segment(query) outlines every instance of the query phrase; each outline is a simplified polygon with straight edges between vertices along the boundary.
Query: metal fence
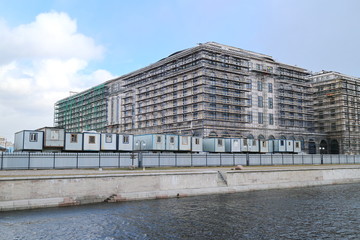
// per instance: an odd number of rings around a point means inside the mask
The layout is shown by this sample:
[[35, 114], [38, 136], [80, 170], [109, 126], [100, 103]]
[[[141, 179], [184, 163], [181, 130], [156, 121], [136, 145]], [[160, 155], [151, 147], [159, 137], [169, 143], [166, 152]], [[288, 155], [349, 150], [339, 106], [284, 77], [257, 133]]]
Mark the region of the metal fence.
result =
[[141, 167], [181, 167], [226, 166], [245, 165], [249, 166], [272, 165], [294, 165], [329, 164], [360, 164], [360, 155], [323, 155], [317, 154], [307, 155], [285, 154], [245, 154], [215, 153], [152, 153], [148, 152], [138, 153], [47, 153], [38, 153], [22, 152], [20, 153], [1, 153], [0, 166], [0, 170], [31, 169], [68, 169], [91, 168], [128, 168], [132, 166]]

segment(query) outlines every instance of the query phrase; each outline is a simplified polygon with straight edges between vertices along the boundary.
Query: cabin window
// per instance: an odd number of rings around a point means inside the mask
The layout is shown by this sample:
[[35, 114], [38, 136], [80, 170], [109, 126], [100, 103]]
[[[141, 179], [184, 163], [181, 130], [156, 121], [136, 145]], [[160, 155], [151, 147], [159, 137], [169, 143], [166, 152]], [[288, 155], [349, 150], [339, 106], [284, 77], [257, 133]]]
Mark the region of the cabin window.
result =
[[125, 135], [127, 136], [123, 136], [123, 143], [125, 144], [129, 144], [129, 136]]
[[233, 141], [234, 145], [238, 145], [238, 140], [236, 139], [234, 140]]
[[161, 136], [157, 136], [156, 141], [156, 143], [161, 143]]
[[299, 148], [300, 147], [299, 142], [296, 142], [295, 144], [296, 148]]
[[195, 138], [195, 144], [198, 145], [200, 144], [200, 139], [199, 138]]
[[288, 142], [289, 147], [291, 144], [291, 142]]
[[107, 143], [112, 143], [112, 134], [106, 134], [105, 141]]
[[95, 136], [89, 136], [89, 144], [95, 144]]
[[175, 140], [175, 139], [172, 135], [170, 138], [170, 143], [173, 144]]
[[284, 146], [284, 140], [280, 140], [280, 146]]
[[182, 145], [188, 145], [188, 137], [184, 136], [182, 138]]
[[70, 142], [73, 143], [77, 143], [78, 139], [77, 141], [77, 134], [71, 134], [71, 137]]
[[218, 146], [223, 146], [223, 140], [222, 139], [218, 139], [217, 142]]
[[244, 139], [244, 145], [248, 145], [247, 140], [248, 139]]
[[265, 147], [266, 147], [266, 141], [262, 141], [262, 146]]
[[50, 133], [50, 139], [53, 140], [59, 140], [59, 130], [51, 130]]
[[37, 142], [38, 140], [38, 133], [30, 133], [29, 137], [29, 141], [32, 142]]

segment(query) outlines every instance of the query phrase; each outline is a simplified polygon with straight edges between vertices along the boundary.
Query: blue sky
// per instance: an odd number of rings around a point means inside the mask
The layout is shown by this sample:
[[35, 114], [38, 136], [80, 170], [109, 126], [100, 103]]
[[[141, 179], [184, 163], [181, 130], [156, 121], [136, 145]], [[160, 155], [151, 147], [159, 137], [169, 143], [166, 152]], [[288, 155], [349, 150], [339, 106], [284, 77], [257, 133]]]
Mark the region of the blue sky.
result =
[[53, 106], [56, 101], [68, 95], [69, 91], [81, 91], [111, 78], [125, 74], [150, 64], [176, 51], [195, 46], [197, 43], [213, 41], [273, 56], [278, 61], [306, 68], [311, 71], [333, 70], [360, 77], [359, 59], [360, 53], [360, 1], [354, 0], [188, 0], [135, 0], [131, 1], [111, 0], [34, 0], [24, 1], [16, 0], [8, 1], [0, 0], [0, 135], [12, 140], [14, 132], [26, 129], [32, 129], [53, 125]]

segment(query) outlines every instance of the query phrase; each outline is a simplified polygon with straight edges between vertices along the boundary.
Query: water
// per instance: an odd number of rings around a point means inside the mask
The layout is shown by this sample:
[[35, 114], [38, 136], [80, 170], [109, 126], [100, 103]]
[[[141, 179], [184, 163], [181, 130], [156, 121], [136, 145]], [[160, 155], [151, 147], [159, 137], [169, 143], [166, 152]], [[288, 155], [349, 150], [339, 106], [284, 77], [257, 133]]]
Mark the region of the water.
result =
[[360, 184], [348, 184], [295, 189], [260, 191], [221, 195], [203, 196], [175, 199], [155, 200], [132, 202], [99, 204], [75, 207], [6, 212], [0, 212], [0, 239], [24, 239], [28, 240], [37, 239], [141, 239], [284, 239], [360, 239]]

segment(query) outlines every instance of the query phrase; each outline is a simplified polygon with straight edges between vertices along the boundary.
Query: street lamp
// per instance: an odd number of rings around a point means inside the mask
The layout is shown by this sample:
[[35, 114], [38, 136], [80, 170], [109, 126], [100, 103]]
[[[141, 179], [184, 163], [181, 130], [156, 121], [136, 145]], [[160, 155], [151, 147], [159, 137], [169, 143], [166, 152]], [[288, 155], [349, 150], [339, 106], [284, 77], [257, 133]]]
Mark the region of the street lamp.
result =
[[323, 156], [325, 148], [325, 147], [320, 146], [319, 148], [321, 157], [321, 164], [323, 164]]
[[135, 145], [138, 146], [139, 150], [138, 157], [138, 166], [139, 168], [143, 167], [143, 160], [142, 151], [142, 147], [145, 147], [146, 146], [146, 142], [143, 140], [140, 140], [136, 141]]

